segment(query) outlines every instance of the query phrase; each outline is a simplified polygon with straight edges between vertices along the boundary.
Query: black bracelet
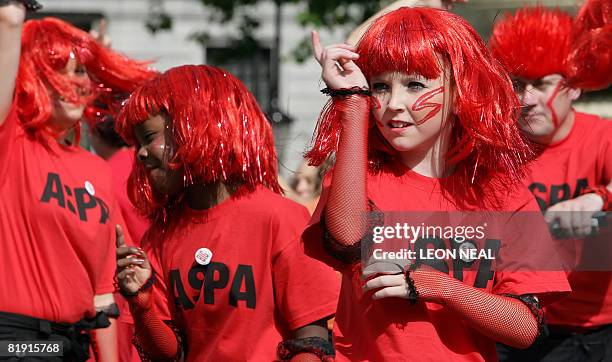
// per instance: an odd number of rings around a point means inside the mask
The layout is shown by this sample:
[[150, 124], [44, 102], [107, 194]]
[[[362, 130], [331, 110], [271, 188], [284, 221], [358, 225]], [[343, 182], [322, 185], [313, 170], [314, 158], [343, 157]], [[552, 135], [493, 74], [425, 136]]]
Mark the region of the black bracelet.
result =
[[12, 2], [22, 3], [21, 4], [25, 7], [27, 11], [34, 12], [39, 10], [43, 8], [43, 6], [35, 0], [0, 0], [0, 6], [5, 6]]
[[119, 287], [118, 288], [118, 292], [125, 298], [131, 298], [136, 296], [141, 292], [150, 289], [153, 285], [156, 279], [155, 272], [152, 271], [152, 273], [148, 280], [139, 288], [137, 292], [128, 292]]
[[366, 88], [363, 88], [355, 86], [354, 87], [337, 89], [325, 88], [321, 90], [322, 93], [328, 95], [332, 97], [343, 97], [351, 95], [360, 95], [371, 96], [372, 94], [370, 90]]
[[408, 286], [409, 292], [408, 299], [411, 305], [412, 305], [416, 304], [418, 300], [419, 294], [417, 290], [413, 279], [410, 275], [410, 271], [414, 270], [411, 265], [410, 267], [405, 268], [404, 274], [406, 282]]

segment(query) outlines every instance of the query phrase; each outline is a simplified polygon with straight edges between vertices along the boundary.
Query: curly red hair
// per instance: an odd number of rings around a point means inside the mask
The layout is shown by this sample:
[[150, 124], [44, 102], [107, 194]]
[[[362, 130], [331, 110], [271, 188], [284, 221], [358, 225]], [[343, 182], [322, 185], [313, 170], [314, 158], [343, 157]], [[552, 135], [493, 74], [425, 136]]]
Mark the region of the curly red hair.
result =
[[[55, 136], [48, 126], [52, 112], [52, 104], [50, 91], [55, 92], [65, 99], [76, 104], [87, 104], [97, 96], [99, 90], [110, 88], [122, 91], [131, 91], [139, 84], [155, 76], [155, 72], [144, 63], [132, 60], [99, 44], [87, 33], [61, 20], [54, 18], [45, 18], [38, 20], [29, 20], [24, 25], [22, 35], [22, 47], [20, 63], [16, 82], [15, 95], [18, 115], [26, 130], [38, 138], [43, 139], [49, 135]], [[91, 79], [91, 83], [75, 82], [60, 72], [66, 65], [71, 56], [75, 57], [77, 62], [84, 65]]]
[[[277, 162], [271, 126], [253, 96], [237, 78], [220, 68], [202, 65], [186, 65], [171, 69], [135, 90], [126, 103], [117, 120], [117, 129], [123, 138], [131, 143], [135, 143], [134, 126], [157, 114], [163, 114], [167, 116], [175, 150], [170, 162], [172, 169], [182, 169], [188, 184], [223, 182], [239, 184], [252, 191], [257, 185], [262, 185], [276, 192], [282, 192], [277, 179]], [[155, 193], [149, 182], [143, 165], [136, 162], [129, 180], [129, 195], [133, 203], [151, 219], [163, 217], [176, 201], [182, 199], [182, 194], [167, 200]]]

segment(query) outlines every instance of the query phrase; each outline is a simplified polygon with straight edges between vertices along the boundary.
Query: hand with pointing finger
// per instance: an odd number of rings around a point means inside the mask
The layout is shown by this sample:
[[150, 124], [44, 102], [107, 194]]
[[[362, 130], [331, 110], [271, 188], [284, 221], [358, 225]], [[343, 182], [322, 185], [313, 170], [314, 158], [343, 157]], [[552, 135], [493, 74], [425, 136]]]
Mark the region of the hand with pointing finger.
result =
[[126, 246], [123, 232], [120, 226], [116, 224], [116, 246], [117, 268], [116, 272], [119, 286], [124, 293], [136, 295], [152, 276], [152, 269], [145, 252], [141, 249], [137, 247]]
[[346, 89], [355, 87], [364, 88], [368, 88], [368, 83], [362, 72], [354, 61], [358, 59], [360, 55], [355, 52], [355, 47], [347, 44], [336, 44], [323, 48], [320, 42], [319, 34], [314, 30], [312, 33], [312, 43], [314, 56], [317, 61], [322, 67], [322, 79], [330, 89]]

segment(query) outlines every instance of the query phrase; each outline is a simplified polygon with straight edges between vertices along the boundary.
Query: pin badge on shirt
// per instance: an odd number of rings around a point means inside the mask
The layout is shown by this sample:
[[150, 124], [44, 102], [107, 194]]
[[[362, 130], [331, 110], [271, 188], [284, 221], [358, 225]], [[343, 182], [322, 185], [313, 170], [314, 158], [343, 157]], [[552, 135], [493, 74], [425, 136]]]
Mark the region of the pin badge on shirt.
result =
[[195, 259], [198, 264], [203, 265], [208, 265], [210, 262], [212, 258], [212, 252], [210, 249], [206, 248], [201, 248], [196, 251], [195, 255]]
[[85, 181], [85, 188], [88, 193], [92, 196], [96, 195], [95, 194], [95, 190], [93, 184], [89, 181]]

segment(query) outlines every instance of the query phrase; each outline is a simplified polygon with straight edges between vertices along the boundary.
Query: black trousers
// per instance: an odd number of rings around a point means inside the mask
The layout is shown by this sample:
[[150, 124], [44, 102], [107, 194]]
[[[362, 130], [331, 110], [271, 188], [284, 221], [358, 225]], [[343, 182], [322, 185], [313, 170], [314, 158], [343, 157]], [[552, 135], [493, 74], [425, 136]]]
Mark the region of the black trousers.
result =
[[583, 333], [574, 333], [558, 330], [553, 326], [549, 326], [550, 335], [539, 343], [525, 350], [514, 349], [504, 345], [498, 344], [497, 349], [500, 362], [511, 362], [515, 361], [526, 362], [536, 361], [540, 362], [612, 362], [612, 325], [606, 325], [594, 330]]
[[0, 312], [0, 341], [61, 341], [63, 345], [63, 356], [30, 356], [20, 357], [16, 356], [6, 357], [0, 357], [0, 361], [23, 362], [58, 362], [62, 361], [73, 362], [79, 362], [86, 361], [89, 357], [89, 352], [90, 338], [88, 333], [91, 329], [107, 327], [110, 323], [107, 317], [101, 312], [97, 314], [95, 318], [89, 319], [84, 319], [74, 324], [64, 324], [52, 322], [27, 316], [10, 313]]

